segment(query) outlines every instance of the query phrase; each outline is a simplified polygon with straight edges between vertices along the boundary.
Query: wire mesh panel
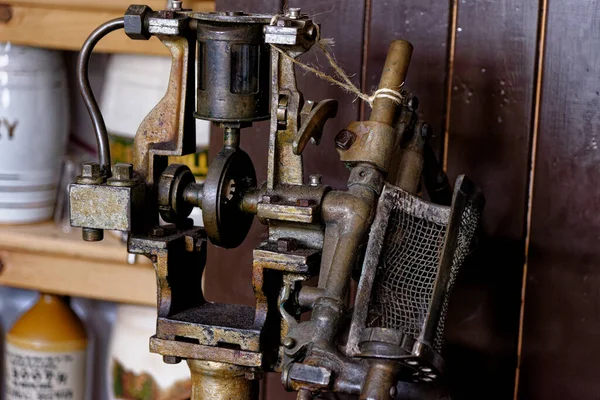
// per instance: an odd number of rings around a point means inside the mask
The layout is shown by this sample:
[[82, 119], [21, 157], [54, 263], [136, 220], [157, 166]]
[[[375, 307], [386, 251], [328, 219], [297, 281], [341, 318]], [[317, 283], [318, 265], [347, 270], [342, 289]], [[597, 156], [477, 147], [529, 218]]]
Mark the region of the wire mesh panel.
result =
[[457, 179], [451, 207], [429, 203], [390, 184], [386, 184], [378, 202], [375, 219], [371, 227], [355, 301], [355, 305], [345, 353], [352, 356], [403, 359], [411, 366], [419, 365], [427, 371], [433, 368], [439, 372], [444, 367], [440, 354], [442, 349], [444, 327], [451, 291], [459, 270], [471, 248], [484, 201], [480, 193], [468, 179], [462, 176]]
[[432, 296], [441, 256], [449, 213], [448, 209], [429, 204], [395, 187], [393, 195], [394, 205], [390, 212], [387, 230], [375, 279], [369, 313], [369, 327], [379, 327], [399, 330], [415, 338], [419, 336], [427, 315]]

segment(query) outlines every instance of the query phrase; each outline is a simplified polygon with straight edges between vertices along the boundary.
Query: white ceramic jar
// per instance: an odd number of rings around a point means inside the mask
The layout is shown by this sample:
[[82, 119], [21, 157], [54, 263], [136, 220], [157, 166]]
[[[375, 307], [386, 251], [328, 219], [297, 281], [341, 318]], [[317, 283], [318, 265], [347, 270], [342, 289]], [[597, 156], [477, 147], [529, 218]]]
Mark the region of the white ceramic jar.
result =
[[61, 161], [65, 149], [68, 131], [68, 101], [66, 76], [62, 54], [56, 51], [12, 45], [8, 43], [0, 43], [0, 223], [27, 223], [40, 221], [52, 218]]
[[190, 372], [185, 361], [175, 365], [164, 364], [162, 356], [149, 352], [149, 338], [155, 334], [157, 314], [156, 309], [151, 307], [128, 305], [119, 305], [117, 312], [117, 318], [112, 331], [108, 355], [108, 368], [107, 375], [109, 400], [124, 399], [149, 400], [185, 400], [191, 397], [191, 383]]

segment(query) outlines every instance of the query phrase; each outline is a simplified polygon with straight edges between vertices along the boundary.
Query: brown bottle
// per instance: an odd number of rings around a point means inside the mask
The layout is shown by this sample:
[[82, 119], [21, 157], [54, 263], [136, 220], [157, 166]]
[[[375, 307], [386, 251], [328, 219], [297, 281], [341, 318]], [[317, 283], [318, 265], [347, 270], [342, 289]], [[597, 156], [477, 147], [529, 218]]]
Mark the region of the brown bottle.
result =
[[62, 399], [83, 400], [85, 395], [85, 373], [87, 337], [83, 323], [69, 306], [65, 298], [56, 295], [42, 294], [36, 304], [19, 318], [7, 335], [5, 357], [6, 400], [29, 399], [35, 400], [50, 399]]

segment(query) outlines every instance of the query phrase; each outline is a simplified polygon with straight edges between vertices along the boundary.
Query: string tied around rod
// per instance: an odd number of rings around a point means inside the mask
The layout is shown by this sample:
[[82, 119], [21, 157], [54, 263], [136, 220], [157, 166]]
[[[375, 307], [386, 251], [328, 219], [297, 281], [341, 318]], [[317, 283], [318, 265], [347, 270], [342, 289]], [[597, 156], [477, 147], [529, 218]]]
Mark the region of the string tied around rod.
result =
[[[271, 47], [285, 57], [303, 69], [326, 81], [354, 94], [368, 104], [372, 109], [375, 99], [380, 98], [386, 98], [393, 101], [398, 104], [402, 103], [403, 97], [401, 90], [404, 85], [404, 81], [397, 90], [386, 88], [382, 88], [375, 91], [370, 95], [363, 92], [353, 83], [346, 73], [335, 60], [333, 56], [327, 48], [328, 45], [334, 45], [333, 39], [327, 38], [321, 38], [320, 28], [318, 24], [314, 24], [316, 31], [316, 36], [315, 41], [321, 51], [325, 56], [337, 75], [341, 79], [337, 79], [333, 76], [326, 73], [308, 64], [302, 62], [293, 57], [277, 45], [270, 44]], [[283, 15], [274, 15], [270, 21], [270, 25], [275, 25], [277, 21]]]

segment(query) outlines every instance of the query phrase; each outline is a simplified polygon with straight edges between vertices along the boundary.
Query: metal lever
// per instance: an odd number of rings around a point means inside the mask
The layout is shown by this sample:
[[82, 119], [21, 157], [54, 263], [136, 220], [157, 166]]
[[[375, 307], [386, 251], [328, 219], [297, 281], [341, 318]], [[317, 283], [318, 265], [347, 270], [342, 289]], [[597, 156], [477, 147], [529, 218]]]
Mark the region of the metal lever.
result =
[[300, 155], [304, 149], [309, 140], [315, 145], [319, 144], [323, 134], [323, 129], [325, 124], [328, 119], [336, 117], [338, 108], [338, 100], [327, 99], [316, 103], [313, 101], [307, 101], [304, 105], [301, 111], [301, 117], [302, 125], [293, 142], [293, 151], [295, 155]]

